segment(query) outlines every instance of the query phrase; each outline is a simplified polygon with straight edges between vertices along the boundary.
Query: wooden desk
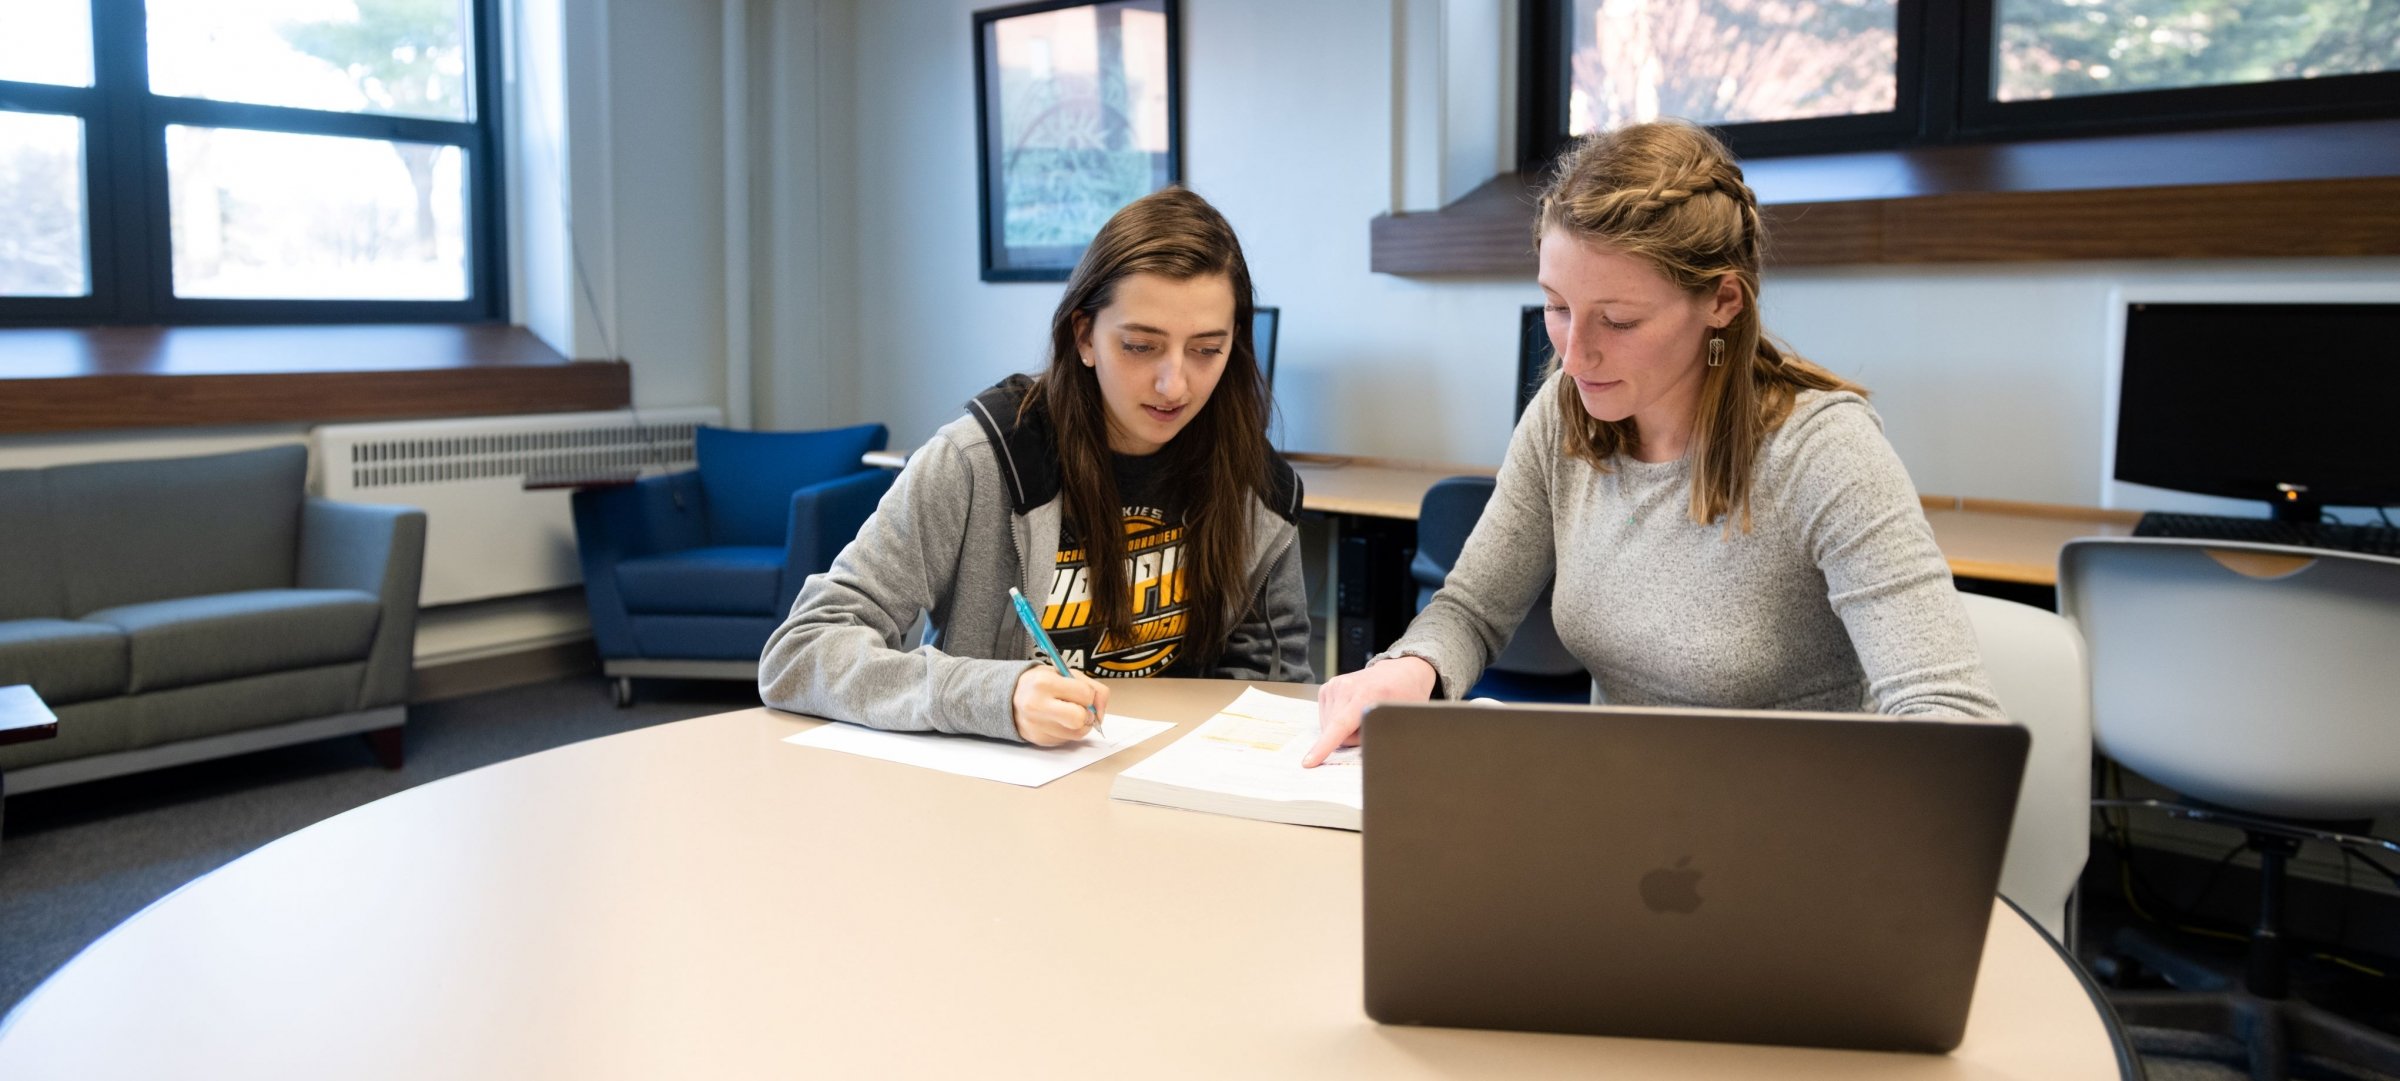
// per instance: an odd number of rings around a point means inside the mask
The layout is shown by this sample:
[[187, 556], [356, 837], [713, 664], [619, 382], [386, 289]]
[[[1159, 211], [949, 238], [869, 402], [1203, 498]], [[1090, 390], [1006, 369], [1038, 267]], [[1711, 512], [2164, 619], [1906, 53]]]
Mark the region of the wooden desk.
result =
[[1294, 452], [1285, 455], [1303, 479], [1303, 509], [1330, 514], [1361, 515], [1415, 522], [1424, 494], [1437, 482], [1448, 477], [1464, 475], [1493, 476], [1495, 467]]
[[2079, 537], [2130, 535], [2142, 512], [1931, 495], [1921, 495], [1926, 517], [1955, 576], [2035, 586], [2055, 586], [2060, 551], [2068, 541]]
[[[0, 1076], [15, 1078], [278, 1078], [1435, 1077], [2113, 1078], [2127, 1075], [2120, 1039], [2071, 963], [2010, 908], [1996, 906], [1964, 1045], [1947, 1057], [1377, 1026], [1362, 1014], [1358, 835], [1110, 802], [1105, 791], [1118, 770], [1174, 737], [1166, 735], [1037, 791], [779, 743], [813, 722], [761, 709], [667, 724], [548, 751], [414, 788], [297, 831], [199, 879], [110, 932], [34, 991], [0, 1027]], [[1120, 711], [1191, 724], [1232, 699], [1238, 684], [1144, 679], [1114, 692]]]
[[[2142, 512], [1925, 494], [1919, 497], [1940, 546], [1955, 576], [2030, 585], [2055, 585], [2058, 553], [2067, 541], [2082, 536], [2130, 535]], [[1304, 509], [1332, 514], [1359, 515], [1415, 521], [1424, 492], [1442, 478], [1460, 475], [1493, 475], [1495, 468], [1301, 453], [1287, 454], [1305, 481]]]

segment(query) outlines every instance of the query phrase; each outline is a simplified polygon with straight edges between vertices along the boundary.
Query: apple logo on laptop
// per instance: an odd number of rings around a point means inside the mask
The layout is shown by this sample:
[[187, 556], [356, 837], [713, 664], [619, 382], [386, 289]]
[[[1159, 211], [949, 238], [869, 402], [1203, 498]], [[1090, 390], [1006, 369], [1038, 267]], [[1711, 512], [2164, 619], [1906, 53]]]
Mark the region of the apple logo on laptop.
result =
[[1639, 891], [1646, 906], [1653, 912], [1685, 914], [1695, 913], [1704, 900], [1697, 892], [1697, 884], [1704, 872], [1688, 866], [1692, 858], [1687, 855], [1671, 866], [1653, 869], [1642, 877], [1639, 883]]

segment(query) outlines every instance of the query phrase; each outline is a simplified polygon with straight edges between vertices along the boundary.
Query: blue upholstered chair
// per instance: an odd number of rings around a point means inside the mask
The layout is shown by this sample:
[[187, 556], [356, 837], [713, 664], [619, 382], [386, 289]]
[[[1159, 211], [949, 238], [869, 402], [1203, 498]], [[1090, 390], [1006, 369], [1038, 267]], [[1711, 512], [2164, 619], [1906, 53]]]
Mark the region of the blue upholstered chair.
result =
[[[1488, 665], [1469, 695], [1505, 701], [1583, 703], [1591, 701], [1591, 680], [1579, 662], [1558, 640], [1551, 616], [1552, 590], [1546, 586], [1499, 655]], [[1492, 477], [1460, 476], [1442, 479], [1429, 489], [1420, 503], [1417, 550], [1410, 569], [1418, 588], [1416, 607], [1420, 612], [1445, 581], [1495, 488]]]
[[895, 478], [891, 471], [861, 465], [862, 454], [886, 447], [887, 429], [875, 424], [811, 432], [752, 432], [703, 427], [696, 434], [697, 469], [643, 479], [629, 486], [580, 490], [572, 497], [577, 540], [594, 637], [619, 705], [631, 704], [633, 678], [755, 679], [764, 641], [786, 616], [805, 577], [825, 569], [864, 522]]

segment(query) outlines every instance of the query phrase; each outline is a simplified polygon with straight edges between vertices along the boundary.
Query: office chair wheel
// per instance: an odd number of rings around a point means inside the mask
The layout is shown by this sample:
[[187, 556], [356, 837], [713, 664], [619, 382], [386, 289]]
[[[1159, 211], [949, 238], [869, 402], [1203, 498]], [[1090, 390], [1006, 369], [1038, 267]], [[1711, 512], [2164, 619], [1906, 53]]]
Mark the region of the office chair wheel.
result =
[[626, 708], [631, 706], [634, 701], [633, 680], [629, 677], [617, 677], [613, 682], [613, 696], [614, 704], [619, 708]]

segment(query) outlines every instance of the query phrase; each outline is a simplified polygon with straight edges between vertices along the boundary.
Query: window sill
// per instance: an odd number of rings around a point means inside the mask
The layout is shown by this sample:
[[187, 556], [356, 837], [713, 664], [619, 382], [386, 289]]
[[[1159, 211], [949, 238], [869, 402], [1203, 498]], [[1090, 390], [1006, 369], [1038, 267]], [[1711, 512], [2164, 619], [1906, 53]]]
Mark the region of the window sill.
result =
[[[1768, 226], [1770, 267], [2114, 259], [2259, 258], [2400, 255], [2400, 119], [1763, 159], [1744, 165]], [[1381, 215], [1371, 222], [1371, 270], [1396, 275], [1532, 275], [1534, 192], [1522, 176], [1506, 173], [1438, 211]]]
[[497, 324], [395, 324], [389, 325], [0, 328], [0, 434], [605, 410], [630, 404], [630, 373], [624, 362], [569, 362], [522, 327]]

